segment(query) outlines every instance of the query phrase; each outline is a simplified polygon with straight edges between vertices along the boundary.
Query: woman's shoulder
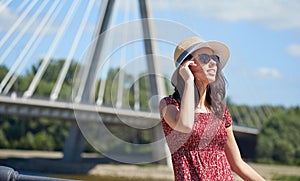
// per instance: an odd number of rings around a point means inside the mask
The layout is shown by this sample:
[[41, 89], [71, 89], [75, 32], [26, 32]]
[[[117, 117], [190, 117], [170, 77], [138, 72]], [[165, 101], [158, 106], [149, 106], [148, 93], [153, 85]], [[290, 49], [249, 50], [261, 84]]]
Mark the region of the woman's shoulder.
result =
[[163, 97], [160, 101], [159, 107], [161, 111], [165, 106], [171, 105], [175, 105], [173, 106], [179, 107], [179, 104], [177, 100], [171, 96], [167, 96], [169, 97]]
[[170, 96], [166, 96], [168, 97], [163, 97], [160, 101], [160, 105], [167, 105], [171, 104], [178, 105], [178, 104], [177, 100]]
[[232, 125], [232, 118], [228, 107], [226, 105], [223, 116], [223, 120], [225, 121], [225, 126], [226, 128]]
[[224, 111], [224, 117], [226, 117], [231, 116], [230, 111], [228, 107], [229, 106], [225, 106]]

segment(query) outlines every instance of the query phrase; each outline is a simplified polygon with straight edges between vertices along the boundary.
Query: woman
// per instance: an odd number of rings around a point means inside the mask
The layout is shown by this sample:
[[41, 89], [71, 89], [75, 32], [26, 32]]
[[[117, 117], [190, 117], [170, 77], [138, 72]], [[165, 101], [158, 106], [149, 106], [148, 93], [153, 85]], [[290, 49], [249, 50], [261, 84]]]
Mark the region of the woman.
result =
[[174, 60], [176, 68], [171, 81], [175, 88], [175, 92], [171, 96], [163, 98], [160, 103], [160, 112], [162, 120], [162, 124], [168, 145], [172, 155], [172, 161], [175, 179], [176, 181], [189, 180], [197, 181], [200, 180], [233, 180], [232, 171], [236, 172], [242, 179], [259, 181], [264, 179], [258, 174], [246, 163], [242, 160], [239, 149], [234, 138], [232, 127], [232, 119], [228, 109], [223, 102], [225, 95], [225, 79], [221, 71], [227, 62], [229, 57], [229, 49], [225, 44], [215, 41], [205, 41], [198, 37], [191, 37], [179, 43], [174, 52]]

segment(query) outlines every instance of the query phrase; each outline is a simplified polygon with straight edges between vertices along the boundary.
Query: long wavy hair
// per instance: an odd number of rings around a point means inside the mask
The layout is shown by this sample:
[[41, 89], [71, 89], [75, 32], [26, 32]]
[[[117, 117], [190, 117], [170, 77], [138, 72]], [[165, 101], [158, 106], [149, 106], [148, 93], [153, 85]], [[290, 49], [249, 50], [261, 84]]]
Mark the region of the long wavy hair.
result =
[[[226, 94], [226, 90], [225, 88], [226, 84], [226, 80], [225, 77], [220, 69], [218, 63], [217, 66], [217, 70], [216, 77], [215, 81], [207, 85], [206, 96], [205, 100], [208, 105], [209, 109], [219, 118], [222, 119], [224, 113], [225, 107], [225, 103], [223, 102]], [[181, 95], [183, 94], [184, 88], [184, 84], [185, 84], [183, 79], [180, 75], [177, 68], [176, 72], [177, 76], [176, 79], [177, 79], [176, 83], [172, 82], [172, 83], [174, 87], [174, 92], [170, 97], [174, 98], [179, 104], [180, 106], [181, 100]], [[199, 95], [199, 92], [197, 87], [195, 83], [194, 85], [195, 101], [195, 106], [199, 104], [200, 99], [201, 95]], [[182, 62], [189, 60], [194, 56], [190, 55]]]

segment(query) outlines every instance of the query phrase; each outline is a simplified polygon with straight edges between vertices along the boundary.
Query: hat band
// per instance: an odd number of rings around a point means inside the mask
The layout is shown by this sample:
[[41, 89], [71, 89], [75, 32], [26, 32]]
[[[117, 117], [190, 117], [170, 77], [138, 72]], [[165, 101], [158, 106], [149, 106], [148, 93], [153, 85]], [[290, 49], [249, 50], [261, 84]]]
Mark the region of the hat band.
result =
[[198, 43], [197, 43], [193, 45], [188, 48], [182, 52], [178, 58], [177, 57], [176, 63], [176, 67], [177, 67], [183, 62], [181, 61], [189, 55], [187, 54], [190, 54], [192, 49], [198, 45], [200, 44]]

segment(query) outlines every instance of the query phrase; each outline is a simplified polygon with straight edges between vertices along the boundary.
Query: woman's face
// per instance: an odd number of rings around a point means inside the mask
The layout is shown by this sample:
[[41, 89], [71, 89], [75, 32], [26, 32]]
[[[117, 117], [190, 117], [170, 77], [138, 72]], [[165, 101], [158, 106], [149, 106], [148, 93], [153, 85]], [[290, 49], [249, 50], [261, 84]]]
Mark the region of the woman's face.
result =
[[213, 55], [213, 50], [209, 48], [201, 48], [192, 53], [193, 56], [192, 61], [194, 61], [197, 66], [190, 66], [190, 69], [194, 75], [196, 81], [200, 81], [205, 84], [208, 84], [215, 81], [217, 72], [217, 62], [215, 62], [211, 57], [208, 63], [205, 63], [201, 61], [199, 55], [202, 54]]

